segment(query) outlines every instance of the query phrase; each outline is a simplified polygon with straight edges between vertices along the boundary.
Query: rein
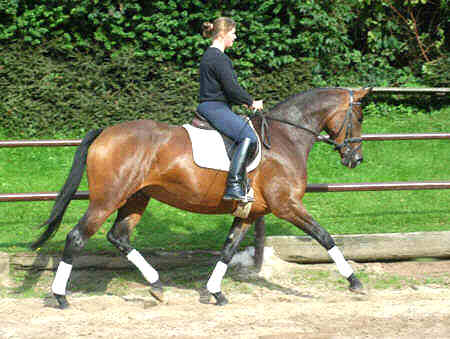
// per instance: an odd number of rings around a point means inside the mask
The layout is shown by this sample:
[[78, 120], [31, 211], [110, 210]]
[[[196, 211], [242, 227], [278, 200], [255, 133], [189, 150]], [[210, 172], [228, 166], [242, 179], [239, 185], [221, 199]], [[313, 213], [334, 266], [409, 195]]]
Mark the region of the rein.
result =
[[[352, 143], [362, 142], [362, 138], [352, 138], [350, 137], [353, 126], [352, 119], [353, 105], [358, 105], [361, 103], [353, 101], [353, 93], [350, 89], [350, 103], [344, 120], [339, 130], [336, 134], [339, 135], [347, 123], [346, 137], [342, 143], [338, 143], [334, 140], [330, 138], [327, 138], [312, 130], [304, 126], [282, 119], [271, 117], [266, 115], [262, 113], [256, 114], [260, 116], [262, 121], [261, 126], [261, 136], [263, 144], [267, 149], [271, 149], [271, 139], [269, 125], [268, 120], [276, 121], [282, 123], [304, 130], [315, 136], [317, 140], [322, 141], [328, 144], [335, 146], [335, 150], [338, 150]], [[352, 153], [356, 152], [361, 146], [360, 144], [355, 150], [352, 150]]]

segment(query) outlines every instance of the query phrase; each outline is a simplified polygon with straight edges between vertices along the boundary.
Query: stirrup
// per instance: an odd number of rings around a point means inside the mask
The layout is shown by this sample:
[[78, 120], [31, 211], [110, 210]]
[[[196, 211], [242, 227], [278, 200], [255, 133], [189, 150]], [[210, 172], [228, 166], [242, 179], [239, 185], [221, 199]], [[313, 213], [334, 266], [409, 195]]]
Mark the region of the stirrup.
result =
[[240, 218], [244, 219], [248, 218], [249, 215], [252, 207], [252, 205], [255, 200], [254, 195], [254, 191], [250, 186], [250, 189], [246, 196], [247, 200], [247, 202], [238, 202], [235, 209], [232, 214], [233, 215]]
[[231, 187], [227, 187], [227, 189], [222, 199], [225, 200], [232, 200], [237, 201], [241, 203], [246, 203], [253, 202], [255, 201], [254, 196], [254, 192], [248, 182], [244, 189], [240, 184], [236, 183], [236, 184], [240, 186], [239, 188], [240, 192], [239, 193], [233, 192], [228, 192], [228, 189], [234, 189]]

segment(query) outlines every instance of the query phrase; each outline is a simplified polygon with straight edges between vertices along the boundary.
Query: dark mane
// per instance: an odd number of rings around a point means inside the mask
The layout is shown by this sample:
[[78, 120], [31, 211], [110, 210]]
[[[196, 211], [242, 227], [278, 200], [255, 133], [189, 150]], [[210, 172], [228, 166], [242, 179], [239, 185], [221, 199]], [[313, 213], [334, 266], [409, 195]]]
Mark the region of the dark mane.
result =
[[325, 90], [337, 89], [339, 88], [335, 88], [329, 87], [331, 88], [315, 88], [307, 90], [291, 95], [281, 102], [278, 103], [269, 110], [269, 112], [274, 111], [276, 111], [289, 102], [293, 101], [295, 102], [298, 97], [300, 97], [312, 95]]

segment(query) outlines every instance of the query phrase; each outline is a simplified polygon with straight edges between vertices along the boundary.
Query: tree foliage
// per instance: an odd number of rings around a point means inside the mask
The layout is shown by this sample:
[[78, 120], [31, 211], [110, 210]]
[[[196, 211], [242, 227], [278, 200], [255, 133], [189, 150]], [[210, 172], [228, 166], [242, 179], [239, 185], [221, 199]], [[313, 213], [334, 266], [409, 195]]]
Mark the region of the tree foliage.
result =
[[55, 53], [64, 55], [73, 50], [92, 53], [100, 46], [107, 55], [115, 55], [125, 50], [133, 50], [136, 55], [160, 62], [170, 61], [186, 67], [195, 66], [208, 43], [200, 34], [201, 24], [222, 15], [232, 16], [238, 23], [239, 42], [232, 52], [240, 69], [248, 71], [255, 67], [267, 69], [277, 69], [302, 57], [313, 57], [320, 60], [323, 70], [341, 71], [350, 65], [363, 62], [376, 62], [393, 66], [421, 67], [424, 63], [432, 62], [449, 52], [445, 35], [449, 19], [449, 6], [447, 0], [343, 0], [329, 1], [307, 0], [210, 1], [190, 0], [145, 1], [141, 0], [0, 0], [0, 41], [6, 42], [23, 41], [32, 46], [51, 44]]
[[421, 65], [442, 58], [449, 52], [445, 34], [449, 27], [449, 8], [448, 1], [412, 0], [395, 1], [391, 0], [378, 1], [366, 0], [360, 0], [365, 6], [363, 11], [377, 14], [372, 16], [365, 13], [363, 24], [367, 39], [365, 45], [366, 51], [384, 57], [394, 65], [400, 66], [407, 65]]

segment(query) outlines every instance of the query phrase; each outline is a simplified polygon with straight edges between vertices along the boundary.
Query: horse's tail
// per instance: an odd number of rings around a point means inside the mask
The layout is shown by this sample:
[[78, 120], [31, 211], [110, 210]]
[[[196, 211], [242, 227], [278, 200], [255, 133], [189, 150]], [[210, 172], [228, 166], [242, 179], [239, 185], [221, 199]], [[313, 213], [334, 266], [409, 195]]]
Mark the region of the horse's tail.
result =
[[56, 233], [61, 223], [64, 214], [73, 196], [77, 190], [80, 184], [86, 165], [87, 156], [89, 147], [102, 131], [102, 129], [89, 131], [83, 139], [74, 156], [72, 167], [64, 185], [60, 191], [57, 197], [49, 218], [39, 227], [48, 227], [38, 240], [32, 243], [30, 247], [34, 250], [38, 248]]

